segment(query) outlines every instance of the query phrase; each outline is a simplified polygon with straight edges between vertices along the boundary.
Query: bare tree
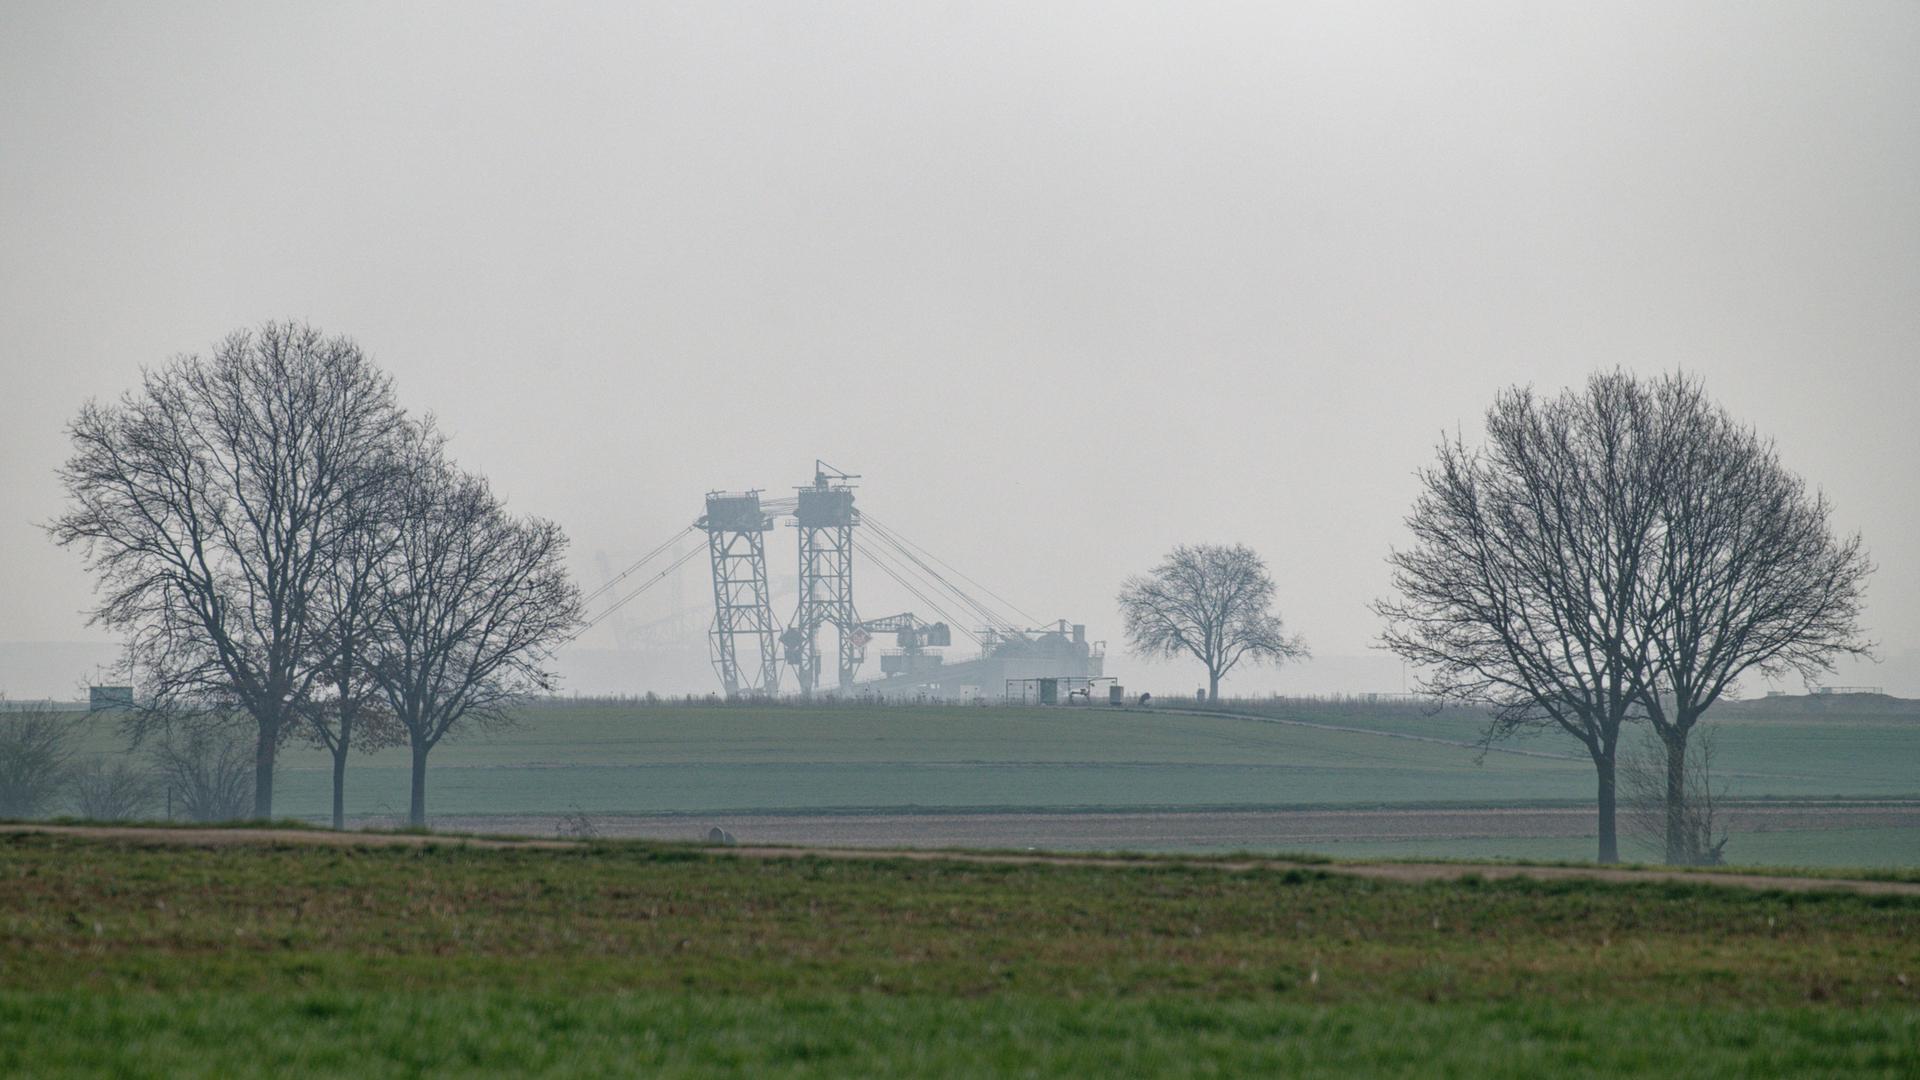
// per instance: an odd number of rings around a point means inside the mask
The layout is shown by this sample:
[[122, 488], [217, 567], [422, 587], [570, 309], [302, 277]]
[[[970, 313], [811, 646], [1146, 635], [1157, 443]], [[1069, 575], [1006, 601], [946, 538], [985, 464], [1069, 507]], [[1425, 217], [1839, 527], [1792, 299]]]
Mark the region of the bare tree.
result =
[[354, 748], [367, 753], [406, 744], [408, 737], [369, 673], [362, 669], [348, 668], [342, 660], [341, 673], [300, 710], [307, 722], [303, 730], [311, 743], [326, 750], [332, 760], [332, 828], [345, 829], [345, 775], [349, 754]]
[[1620, 774], [1629, 832], [1642, 846], [1675, 862], [1668, 850], [1670, 809], [1677, 805], [1688, 840], [1686, 865], [1722, 865], [1728, 836], [1717, 811], [1725, 789], [1716, 787], [1712, 771], [1716, 753], [1711, 728], [1705, 728], [1687, 746], [1683, 798], [1677, 802], [1669, 796], [1669, 762], [1663, 741], [1651, 728], [1644, 728], [1644, 744], [1621, 755]]
[[237, 738], [231, 725], [223, 726], [212, 723], [184, 723], [168, 726], [152, 743], [151, 754], [164, 791], [189, 820], [201, 822], [229, 821], [246, 817], [249, 807], [255, 805], [253, 755], [244, 738]]
[[1302, 639], [1285, 633], [1281, 617], [1272, 611], [1275, 586], [1262, 559], [1246, 546], [1185, 545], [1176, 547], [1149, 575], [1129, 577], [1118, 597], [1130, 645], [1140, 655], [1173, 657], [1186, 654], [1198, 659], [1207, 669], [1210, 700], [1218, 698], [1220, 681], [1241, 661], [1280, 663], [1309, 655]]
[[1659, 550], [1639, 614], [1649, 631], [1651, 664], [1640, 701], [1667, 750], [1667, 861], [1688, 864], [1705, 857], [1687, 810], [1688, 737], [1708, 709], [1749, 673], [1772, 677], [1792, 673], [1810, 681], [1841, 656], [1871, 654], [1859, 624], [1866, 582], [1873, 569], [1859, 536], [1836, 537], [1828, 500], [1782, 466], [1773, 445], [1710, 402], [1699, 382], [1677, 376], [1662, 383], [1670, 431]]
[[1386, 622], [1383, 644], [1422, 670], [1421, 687], [1439, 697], [1489, 708], [1493, 718], [1487, 737], [1544, 727], [1561, 730], [1582, 744], [1597, 770], [1598, 860], [1618, 861], [1616, 756], [1622, 726], [1633, 712], [1647, 661], [1644, 628], [1635, 620], [1659, 523], [1664, 431], [1657, 396], [1625, 374], [1595, 375], [1584, 388], [1545, 402], [1526, 389], [1508, 390], [1486, 413], [1486, 445], [1471, 448], [1458, 436], [1442, 441], [1437, 465], [1419, 472], [1422, 492], [1407, 522], [1415, 544], [1390, 556], [1396, 597], [1374, 606]]
[[602, 839], [602, 834], [594, 819], [576, 804], [569, 812], [561, 815], [554, 827], [554, 834], [559, 838], [582, 841], [596, 841]]
[[256, 730], [252, 791], [255, 817], [271, 816], [274, 755], [298, 708], [328, 669], [315, 595], [361, 500], [387, 478], [377, 465], [385, 436], [400, 420], [388, 383], [352, 341], [292, 323], [271, 323], [227, 337], [207, 359], [191, 355], [145, 373], [142, 387], [111, 405], [89, 403], [69, 428], [75, 451], [60, 474], [72, 502], [49, 528], [57, 542], [83, 548], [102, 595], [92, 621], [127, 634], [127, 667], [136, 673], [152, 704], [128, 714], [135, 739], [185, 710], [232, 707], [250, 719]]
[[368, 668], [372, 637], [380, 631], [381, 578], [386, 561], [394, 554], [401, 534], [403, 475], [415, 442], [436, 439], [429, 424], [396, 429], [383, 445], [383, 456], [368, 463], [368, 468], [385, 473], [383, 481], [366, 485], [365, 496], [348, 511], [353, 516], [342, 531], [336, 553], [321, 569], [313, 601], [322, 627], [320, 635], [323, 672], [302, 708], [308, 740], [326, 749], [332, 759], [332, 825], [343, 830], [346, 763], [353, 748], [370, 751], [403, 744], [407, 739]]
[[126, 821], [149, 817], [160, 795], [159, 782], [153, 772], [135, 761], [122, 757], [110, 759], [95, 756], [73, 769], [71, 796], [74, 810], [83, 818], [102, 821]]
[[57, 798], [69, 775], [76, 732], [74, 715], [47, 710], [30, 710], [0, 714], [0, 819], [29, 819], [42, 816]]
[[1391, 557], [1398, 598], [1375, 605], [1388, 624], [1384, 644], [1425, 670], [1423, 685], [1435, 694], [1492, 706], [1495, 732], [1554, 724], [1586, 745], [1599, 774], [1600, 858], [1617, 858], [1615, 765], [1621, 724], [1644, 714], [1668, 748], [1668, 861], [1693, 863], [1704, 855], [1687, 823], [1687, 736], [1702, 714], [1746, 673], [1814, 675], [1839, 655], [1866, 653], [1856, 624], [1869, 565], [1857, 537], [1837, 541], [1828, 526], [1829, 504], [1780, 467], [1771, 447], [1711, 404], [1699, 382], [1679, 374], [1647, 382], [1619, 373], [1594, 377], [1583, 392], [1542, 405], [1528, 391], [1510, 391], [1489, 411], [1487, 448], [1469, 450], [1458, 437], [1443, 444], [1438, 466], [1421, 474], [1423, 493], [1409, 521], [1416, 545]]
[[437, 445], [428, 440], [419, 444], [403, 481], [403, 525], [397, 545], [382, 566], [380, 620], [370, 643], [371, 671], [397, 722], [405, 729], [412, 756], [410, 823], [417, 828], [426, 824], [425, 783], [427, 755], [448, 734], [461, 728], [507, 723], [509, 705], [522, 694], [552, 689], [556, 678], [546, 666], [550, 647], [560, 644], [580, 621], [581, 596], [561, 565], [567, 538], [554, 523], [510, 516], [482, 479], [463, 473], [444, 460]]

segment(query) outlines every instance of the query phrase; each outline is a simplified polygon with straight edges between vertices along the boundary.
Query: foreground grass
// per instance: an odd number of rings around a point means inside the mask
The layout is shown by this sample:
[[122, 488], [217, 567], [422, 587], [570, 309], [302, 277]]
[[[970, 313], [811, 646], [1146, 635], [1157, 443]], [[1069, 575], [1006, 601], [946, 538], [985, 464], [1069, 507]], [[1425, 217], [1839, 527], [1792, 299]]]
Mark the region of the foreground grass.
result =
[[1912, 1067], [1915, 1023], [1911, 1012], [1771, 1009], [1671, 1012], [1646, 1006], [1430, 1005], [1367, 1003], [1335, 1007], [1285, 1002], [1104, 998], [1076, 1001], [1021, 995], [961, 1000], [871, 995], [776, 997], [626, 994], [587, 997], [446, 992], [421, 995], [399, 994], [0, 996], [0, 1030], [36, 1036], [0, 1047], [0, 1068], [13, 1075], [72, 1073], [171, 1076], [248, 1076], [323, 1073], [362, 1076], [404, 1076], [450, 1072], [606, 1074], [723, 1073], [754, 1075], [1401, 1075], [1538, 1076], [1592, 1073], [1683, 1073], [1690, 1076], [1903, 1074]]
[[1757, 892], [1711, 885], [1497, 881], [1412, 886], [1297, 870], [1241, 872], [1151, 862], [1135, 868], [893, 861], [750, 860], [633, 843], [560, 851], [247, 845], [198, 849], [24, 834], [0, 839], [0, 1073], [259, 1074], [292, 1071], [398, 1075], [425, 1071], [959, 1073], [1449, 1072], [1465, 1075], [1606, 1071], [1739, 1075], [1841, 1071], [1909, 1075], [1920, 1066], [1920, 898]]

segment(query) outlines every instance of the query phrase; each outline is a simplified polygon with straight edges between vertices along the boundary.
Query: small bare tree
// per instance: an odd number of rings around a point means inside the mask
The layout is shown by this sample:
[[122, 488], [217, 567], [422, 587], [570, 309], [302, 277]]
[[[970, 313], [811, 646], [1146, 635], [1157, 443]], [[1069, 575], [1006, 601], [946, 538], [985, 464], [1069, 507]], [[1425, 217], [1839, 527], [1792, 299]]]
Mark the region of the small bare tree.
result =
[[508, 706], [522, 694], [552, 690], [551, 648], [564, 641], [580, 620], [581, 596], [561, 565], [567, 539], [555, 524], [510, 516], [482, 479], [462, 472], [445, 460], [435, 440], [416, 438], [412, 461], [404, 471], [402, 529], [392, 555], [382, 563], [379, 628], [369, 641], [370, 669], [397, 723], [405, 730], [412, 755], [409, 822], [417, 828], [426, 825], [425, 779], [428, 753], [456, 729], [509, 723]]
[[102, 595], [92, 621], [127, 634], [127, 663], [148, 693], [149, 706], [128, 713], [135, 741], [181, 712], [231, 706], [252, 721], [255, 729], [254, 816], [271, 815], [275, 752], [300, 706], [328, 669], [316, 593], [363, 503], [388, 479], [379, 466], [388, 432], [400, 421], [387, 381], [352, 341], [289, 322], [231, 334], [207, 358], [188, 356], [145, 374], [142, 387], [111, 405], [89, 403], [69, 427], [74, 453], [59, 473], [72, 502], [49, 529], [58, 543], [83, 549]]
[[1208, 671], [1209, 700], [1218, 698], [1220, 681], [1243, 660], [1277, 664], [1309, 655], [1302, 639], [1286, 634], [1281, 617], [1272, 610], [1275, 586], [1262, 559], [1246, 546], [1185, 545], [1176, 547], [1149, 575], [1129, 577], [1117, 598], [1131, 647], [1141, 655], [1175, 657], [1184, 654], [1197, 658]]
[[[1620, 773], [1629, 832], [1641, 846], [1670, 863], [1681, 862], [1673, 858], [1668, 843], [1670, 798], [1668, 757], [1663, 741], [1652, 729], [1642, 729], [1645, 737], [1641, 745], [1621, 756]], [[1686, 865], [1719, 865], [1725, 863], [1724, 853], [1728, 838], [1725, 826], [1716, 813], [1725, 787], [1716, 787], [1712, 772], [1715, 751], [1711, 728], [1703, 729], [1688, 747], [1684, 777], [1683, 797], [1678, 804], [1685, 836]]]
[[72, 761], [76, 734], [74, 714], [64, 714], [47, 709], [0, 713], [0, 819], [30, 819], [42, 816], [54, 805], [66, 783]]
[[162, 789], [188, 820], [200, 822], [232, 821], [246, 817], [254, 802], [254, 757], [245, 738], [236, 736], [232, 726], [221, 726], [208, 722], [170, 724], [151, 744], [151, 754]]
[[333, 676], [333, 685], [318, 692], [313, 700], [303, 703], [301, 712], [307, 723], [303, 729], [309, 742], [326, 750], [332, 760], [332, 828], [345, 829], [345, 776], [350, 751], [357, 750], [367, 753], [407, 744], [407, 735], [384, 698], [377, 695], [373, 679], [362, 670], [343, 668], [345, 674]]
[[560, 838], [581, 841], [596, 841], [602, 838], [601, 831], [595, 820], [576, 804], [570, 811], [560, 816], [554, 827], [554, 834]]
[[1641, 703], [1667, 751], [1667, 861], [1688, 864], [1706, 857], [1688, 812], [1688, 737], [1709, 709], [1749, 673], [1772, 676], [1794, 673], [1808, 680], [1830, 669], [1836, 657], [1871, 655], [1858, 623], [1872, 566], [1859, 535], [1836, 536], [1827, 499], [1781, 465], [1773, 445], [1710, 402], [1699, 382], [1676, 376], [1662, 383], [1668, 428], [1668, 476], [1665, 483], [1658, 550], [1638, 614], [1649, 633], [1650, 676], [1639, 685]]
[[136, 761], [123, 757], [112, 758], [94, 757], [75, 767], [72, 778], [71, 799], [74, 810], [83, 818], [100, 821], [131, 821], [150, 817], [159, 800], [160, 788], [158, 780], [152, 771]]

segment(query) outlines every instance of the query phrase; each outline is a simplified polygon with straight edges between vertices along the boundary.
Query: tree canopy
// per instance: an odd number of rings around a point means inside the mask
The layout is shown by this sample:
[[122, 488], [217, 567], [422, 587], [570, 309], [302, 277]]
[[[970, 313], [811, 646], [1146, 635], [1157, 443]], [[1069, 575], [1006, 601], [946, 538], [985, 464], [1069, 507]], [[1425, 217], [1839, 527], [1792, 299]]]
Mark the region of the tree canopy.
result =
[[1129, 644], [1140, 655], [1173, 657], [1188, 654], [1201, 662], [1208, 673], [1208, 698], [1218, 698], [1220, 681], [1243, 661], [1277, 664], [1309, 655], [1303, 640], [1286, 632], [1281, 616], [1272, 610], [1276, 587], [1261, 557], [1243, 545], [1176, 546], [1150, 573], [1127, 578], [1118, 596]]
[[1503, 393], [1487, 413], [1484, 445], [1444, 438], [1434, 465], [1418, 473], [1422, 490], [1407, 521], [1414, 543], [1390, 556], [1396, 595], [1377, 604], [1386, 647], [1419, 667], [1425, 691], [1492, 709], [1495, 733], [1546, 724], [1582, 743], [1599, 773], [1600, 858], [1617, 858], [1613, 777], [1622, 724], [1650, 718], [1668, 742], [1673, 764], [1671, 859], [1684, 862], [1685, 730], [1745, 672], [1824, 671], [1838, 655], [1865, 650], [1856, 622], [1869, 566], [1857, 538], [1834, 538], [1827, 501], [1781, 467], [1772, 446], [1712, 403], [1698, 381], [1679, 374], [1648, 380], [1613, 371], [1550, 400], [1520, 387]]

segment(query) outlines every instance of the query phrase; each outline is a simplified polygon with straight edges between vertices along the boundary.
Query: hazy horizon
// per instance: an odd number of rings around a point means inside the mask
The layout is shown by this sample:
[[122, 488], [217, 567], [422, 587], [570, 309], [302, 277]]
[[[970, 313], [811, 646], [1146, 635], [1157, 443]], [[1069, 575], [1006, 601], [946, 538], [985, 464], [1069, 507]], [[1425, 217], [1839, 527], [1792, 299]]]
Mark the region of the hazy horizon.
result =
[[[1125, 656], [1114, 592], [1178, 542], [1246, 543], [1269, 560], [1283, 613], [1317, 658], [1296, 668], [1235, 672], [1228, 693], [1400, 690], [1400, 662], [1371, 650], [1390, 549], [1442, 433], [1474, 434], [1493, 395], [1516, 383], [1555, 392], [1598, 369], [1687, 370], [1833, 500], [1837, 529], [1862, 533], [1877, 565], [1863, 622], [1885, 662], [1844, 666], [1831, 680], [1920, 697], [1920, 426], [1920, 64], [1920, 6], [1895, 3], [1565, 7], [1473, 5], [836, 7], [197, 4], [157, 7], [11, 3], [0, 24], [0, 353], [13, 409], [0, 431], [1, 642], [92, 642], [89, 576], [38, 528], [59, 511], [65, 424], [86, 400], [118, 397], [150, 366], [267, 319], [295, 318], [355, 339], [394, 377], [403, 404], [438, 416], [461, 463], [486, 474], [514, 508], [561, 522], [587, 589], [695, 519], [705, 491], [804, 484], [817, 456], [861, 477], [861, 506], [1040, 619], [1081, 622], [1109, 645], [1108, 670], [1133, 687], [1190, 692], [1198, 668]], [[617, 688], [598, 653], [562, 658], [574, 690], [716, 689], [699, 636]], [[707, 609], [703, 561], [633, 605], [633, 625]], [[869, 616], [921, 607], [879, 573], [858, 586]], [[775, 592], [792, 596], [793, 532], [768, 538]], [[612, 649], [604, 623], [581, 649]]]

